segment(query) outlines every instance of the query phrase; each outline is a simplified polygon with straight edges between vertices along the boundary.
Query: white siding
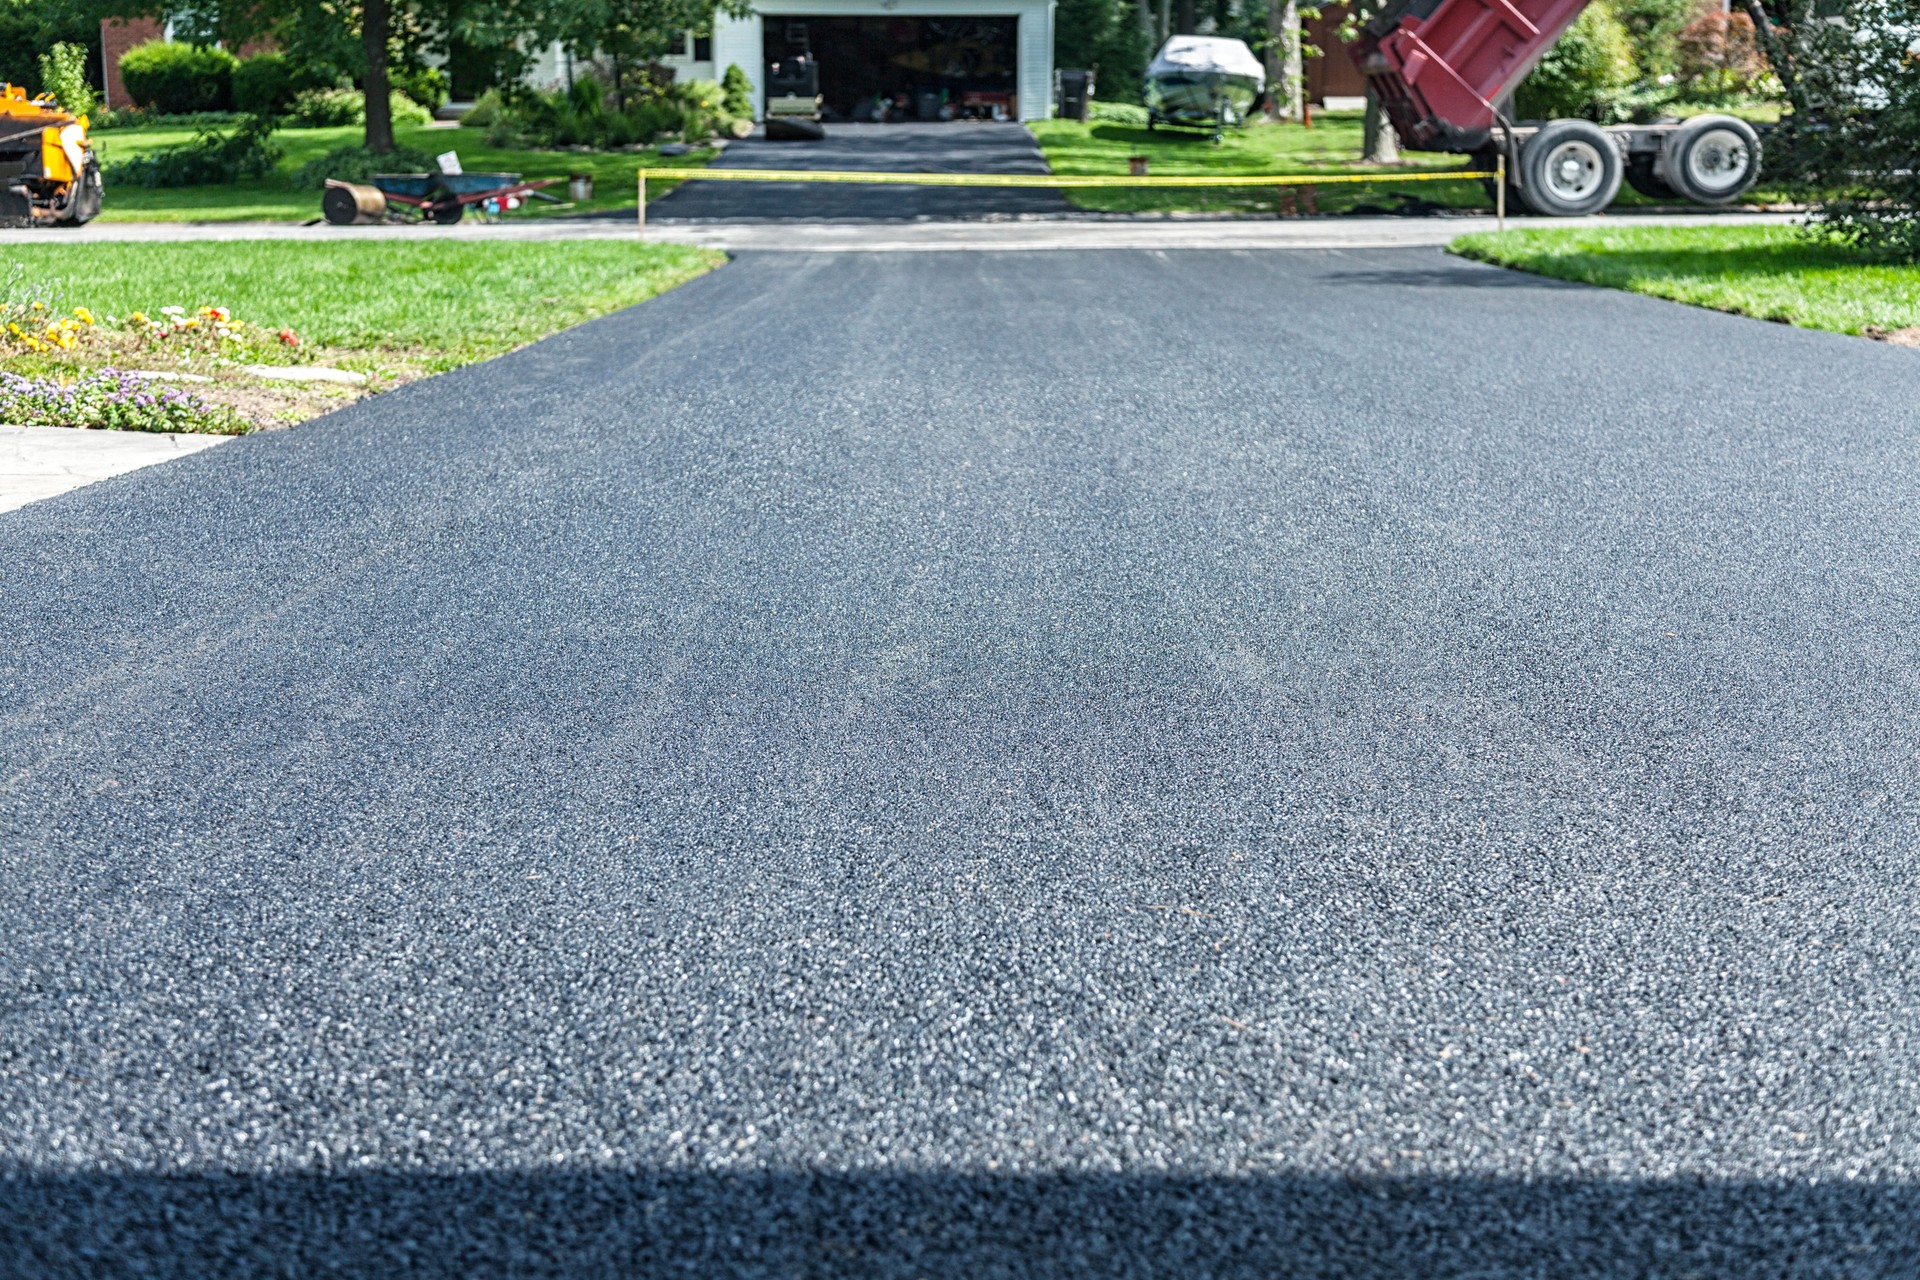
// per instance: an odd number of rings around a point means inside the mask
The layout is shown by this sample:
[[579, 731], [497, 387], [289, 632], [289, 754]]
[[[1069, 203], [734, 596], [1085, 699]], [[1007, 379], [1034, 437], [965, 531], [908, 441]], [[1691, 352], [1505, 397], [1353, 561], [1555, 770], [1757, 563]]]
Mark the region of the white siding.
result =
[[760, 15], [756, 13], [742, 19], [733, 19], [716, 11], [712, 49], [714, 65], [722, 76], [728, 64], [738, 64], [746, 73], [753, 85], [754, 117], [759, 119], [764, 111], [763, 35]]
[[721, 71], [730, 63], [738, 63], [753, 81], [756, 118], [764, 111], [762, 14], [773, 17], [794, 16], [847, 17], [1013, 16], [1018, 18], [1016, 82], [1021, 120], [1046, 119], [1052, 111], [1054, 0], [882, 0], [758, 0], [755, 14], [739, 21], [716, 13], [713, 51], [715, 67]]

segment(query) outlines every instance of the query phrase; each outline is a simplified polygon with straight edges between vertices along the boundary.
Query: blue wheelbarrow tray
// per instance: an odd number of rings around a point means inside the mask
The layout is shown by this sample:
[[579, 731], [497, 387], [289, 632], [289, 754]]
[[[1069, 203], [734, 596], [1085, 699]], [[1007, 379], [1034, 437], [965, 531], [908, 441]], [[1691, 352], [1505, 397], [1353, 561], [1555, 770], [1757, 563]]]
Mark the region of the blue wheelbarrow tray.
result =
[[374, 174], [368, 181], [385, 194], [424, 199], [439, 194], [458, 196], [480, 194], [513, 186], [520, 181], [517, 173], [466, 173], [453, 175], [434, 173]]
[[385, 194], [406, 196], [421, 199], [428, 197], [434, 192], [442, 175], [427, 173], [407, 174], [374, 174], [369, 179], [370, 183]]

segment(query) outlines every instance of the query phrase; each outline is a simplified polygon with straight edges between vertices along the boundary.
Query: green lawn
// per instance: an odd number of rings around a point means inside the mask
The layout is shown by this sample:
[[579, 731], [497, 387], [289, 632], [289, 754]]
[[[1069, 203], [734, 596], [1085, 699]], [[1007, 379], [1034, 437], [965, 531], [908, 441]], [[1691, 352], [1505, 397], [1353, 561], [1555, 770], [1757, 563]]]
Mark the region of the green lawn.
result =
[[[1378, 184], [1324, 187], [1315, 192], [1315, 209], [1335, 212], [1365, 203], [1394, 207], [1402, 194], [1443, 205], [1476, 208], [1489, 203], [1478, 181], [1394, 182], [1405, 174], [1466, 167], [1466, 157], [1408, 152], [1403, 166], [1382, 169], [1359, 164], [1363, 118], [1357, 113], [1316, 114], [1313, 127], [1259, 123], [1228, 132], [1217, 146], [1205, 132], [1161, 128], [1154, 131], [1119, 123], [1048, 120], [1030, 124], [1049, 165], [1059, 174], [1127, 174], [1129, 156], [1147, 156], [1151, 175], [1230, 174], [1377, 174]], [[1066, 197], [1078, 208], [1103, 211], [1179, 211], [1260, 212], [1305, 211], [1298, 197], [1269, 188], [1115, 189], [1069, 190]]]
[[1872, 330], [1893, 331], [1920, 325], [1920, 266], [1873, 262], [1839, 242], [1817, 238], [1801, 228], [1785, 226], [1643, 226], [1579, 230], [1521, 230], [1461, 237], [1451, 244], [1453, 253], [1553, 277], [1626, 290], [1764, 319], [1851, 334]]
[[[371, 391], [499, 354], [602, 314], [646, 300], [724, 262], [724, 254], [688, 246], [630, 241], [497, 242], [437, 240], [424, 236], [420, 240], [331, 242], [53, 243], [0, 248], [0, 299], [23, 319], [35, 301], [63, 317], [83, 308], [98, 320], [75, 349], [37, 353], [0, 333], [0, 370], [65, 380], [105, 367], [176, 371], [214, 379], [193, 388], [232, 404], [257, 425], [281, 425], [337, 406], [359, 392], [294, 388], [247, 373], [247, 363], [333, 365], [369, 375]], [[137, 311], [158, 319], [166, 307], [224, 307], [245, 327], [237, 337], [219, 338], [205, 324], [189, 336], [145, 337], [127, 318]], [[290, 350], [274, 336], [282, 328], [295, 330], [301, 344]]]
[[[273, 174], [241, 184], [162, 189], [110, 184], [101, 216], [102, 221], [219, 221], [252, 220], [303, 221], [319, 216], [320, 191], [295, 187], [292, 176], [304, 163], [363, 136], [358, 126], [321, 129], [284, 129], [273, 136], [286, 152]], [[635, 204], [637, 168], [702, 168], [718, 153], [704, 150], [678, 157], [661, 157], [657, 150], [618, 152], [507, 151], [486, 146], [483, 129], [397, 128], [396, 141], [432, 154], [456, 150], [466, 170], [518, 172], [529, 180], [591, 172], [595, 178], [595, 200], [570, 211], [630, 208]], [[144, 126], [100, 131], [93, 138], [106, 164], [122, 161], [154, 149], [191, 141], [197, 130]], [[678, 183], [671, 181], [649, 181], [650, 196], [658, 196]], [[556, 209], [537, 200], [527, 210], [536, 215]], [[550, 191], [566, 199], [563, 185]]]

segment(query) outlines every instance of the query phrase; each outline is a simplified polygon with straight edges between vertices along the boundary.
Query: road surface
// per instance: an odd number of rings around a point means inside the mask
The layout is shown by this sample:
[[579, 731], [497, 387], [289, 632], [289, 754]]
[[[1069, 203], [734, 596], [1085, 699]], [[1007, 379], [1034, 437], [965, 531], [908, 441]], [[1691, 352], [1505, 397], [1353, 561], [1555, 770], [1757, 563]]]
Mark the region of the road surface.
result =
[[[1040, 189], [774, 183], [704, 182], [694, 178], [649, 204], [650, 221], [879, 220], [1061, 214], [1070, 208], [1060, 191]], [[1019, 123], [941, 122], [886, 124], [831, 124], [826, 139], [813, 142], [768, 142], [761, 133], [730, 145], [712, 167], [724, 169], [842, 170], [917, 173], [1045, 174], [1051, 172], [1031, 132]]]
[[1920, 857], [1919, 355], [1505, 272], [1422, 250], [1341, 252], [750, 255], [647, 305], [335, 414], [0, 515], [0, 1273], [10, 1277], [475, 1276], [1896, 1277], [1920, 1271]]

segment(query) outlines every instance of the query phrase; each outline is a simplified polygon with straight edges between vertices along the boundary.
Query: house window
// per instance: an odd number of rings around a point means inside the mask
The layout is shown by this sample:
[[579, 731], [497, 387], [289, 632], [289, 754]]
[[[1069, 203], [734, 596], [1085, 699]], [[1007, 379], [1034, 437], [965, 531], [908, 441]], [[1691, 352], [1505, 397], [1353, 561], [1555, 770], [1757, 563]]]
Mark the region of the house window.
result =
[[697, 62], [712, 61], [712, 36], [695, 35], [693, 39], [693, 60]]

